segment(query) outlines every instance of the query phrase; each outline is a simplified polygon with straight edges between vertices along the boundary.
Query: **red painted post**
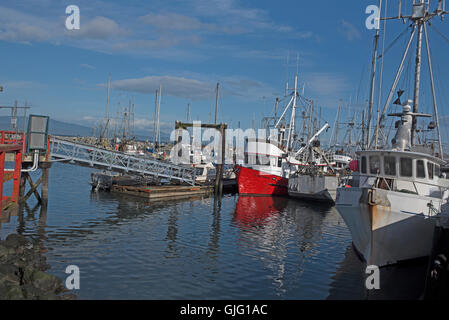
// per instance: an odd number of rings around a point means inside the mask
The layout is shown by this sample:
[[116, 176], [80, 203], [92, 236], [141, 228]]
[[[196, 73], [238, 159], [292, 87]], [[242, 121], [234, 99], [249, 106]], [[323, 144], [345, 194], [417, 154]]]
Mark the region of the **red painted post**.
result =
[[19, 198], [20, 181], [21, 175], [22, 155], [22, 154], [21, 150], [20, 150], [16, 152], [15, 157], [15, 162], [13, 178], [13, 184], [12, 199], [11, 197], [12, 202], [18, 202]]
[[4, 151], [0, 151], [0, 215], [3, 205], [3, 192], [4, 174], [4, 167], [5, 157], [5, 153]]

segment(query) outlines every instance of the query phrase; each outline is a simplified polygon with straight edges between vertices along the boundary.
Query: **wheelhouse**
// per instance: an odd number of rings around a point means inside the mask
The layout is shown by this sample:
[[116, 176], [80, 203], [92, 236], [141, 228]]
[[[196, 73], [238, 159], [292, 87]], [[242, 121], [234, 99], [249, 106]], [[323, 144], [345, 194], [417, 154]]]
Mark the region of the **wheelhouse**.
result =
[[362, 151], [358, 153], [358, 165], [360, 176], [360, 187], [373, 187], [395, 191], [418, 194], [425, 196], [435, 196], [436, 192], [441, 195], [441, 186], [449, 183], [440, 172], [440, 166], [444, 164], [442, 160], [426, 154], [413, 152], [393, 151], [374, 150], [370, 151]]

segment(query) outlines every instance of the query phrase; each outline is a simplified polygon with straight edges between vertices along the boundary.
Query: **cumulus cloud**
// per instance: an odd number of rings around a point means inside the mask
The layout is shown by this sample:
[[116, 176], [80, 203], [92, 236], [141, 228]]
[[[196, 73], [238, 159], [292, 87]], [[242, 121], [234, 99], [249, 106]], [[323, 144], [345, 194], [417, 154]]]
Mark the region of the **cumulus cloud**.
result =
[[41, 18], [12, 9], [4, 7], [0, 7], [0, 40], [29, 43], [30, 42], [40, 42], [54, 40], [58, 35], [55, 25]]

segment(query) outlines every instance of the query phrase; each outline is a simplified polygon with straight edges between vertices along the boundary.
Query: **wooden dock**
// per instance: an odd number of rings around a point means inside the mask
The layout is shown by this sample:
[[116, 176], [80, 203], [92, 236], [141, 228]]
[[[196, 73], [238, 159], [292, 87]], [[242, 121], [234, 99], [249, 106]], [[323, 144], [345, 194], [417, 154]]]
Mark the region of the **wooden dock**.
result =
[[194, 196], [205, 195], [209, 195], [214, 191], [213, 186], [176, 186], [172, 185], [152, 186], [125, 186], [113, 185], [111, 189], [112, 192], [115, 192], [152, 200], [155, 200], [187, 198]]

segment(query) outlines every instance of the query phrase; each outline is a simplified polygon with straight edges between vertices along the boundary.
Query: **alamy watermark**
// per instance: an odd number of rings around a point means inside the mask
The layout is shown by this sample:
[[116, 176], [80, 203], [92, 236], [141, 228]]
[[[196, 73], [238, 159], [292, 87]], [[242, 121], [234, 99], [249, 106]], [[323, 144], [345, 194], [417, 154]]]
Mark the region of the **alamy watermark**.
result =
[[[226, 164], [243, 163], [255, 165], [268, 165], [272, 161], [278, 160], [280, 155], [274, 146], [283, 147], [277, 143], [279, 140], [286, 141], [280, 134], [279, 129], [257, 129], [225, 129], [223, 133], [219, 130], [214, 128], [207, 128], [203, 129], [200, 121], [194, 121], [191, 132], [185, 129], [176, 129], [171, 132], [170, 139], [174, 144], [170, 152], [170, 158], [173, 163], [178, 164], [198, 164], [202, 162], [211, 162], [219, 164]], [[223, 137], [225, 141], [224, 154], [223, 156]], [[246, 146], [248, 151], [244, 152]]]
[[365, 283], [365, 285], [366, 289], [371, 290], [379, 290], [380, 288], [380, 274], [379, 267], [375, 265], [368, 265], [366, 268], [365, 273], [370, 275], [366, 278]]
[[78, 6], [74, 5], [70, 5], [66, 7], [65, 13], [68, 15], [65, 22], [65, 26], [67, 30], [79, 30], [80, 28], [80, 10]]
[[370, 5], [366, 7], [365, 13], [369, 15], [365, 21], [365, 25], [368, 30], [376, 29], [377, 31], [380, 27], [380, 10], [378, 6], [374, 5]]
[[66, 288], [70, 290], [76, 289], [76, 290], [80, 289], [80, 270], [78, 266], [76, 265], [70, 265], [66, 267], [65, 273], [70, 275], [66, 278], [65, 284]]

